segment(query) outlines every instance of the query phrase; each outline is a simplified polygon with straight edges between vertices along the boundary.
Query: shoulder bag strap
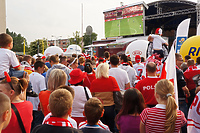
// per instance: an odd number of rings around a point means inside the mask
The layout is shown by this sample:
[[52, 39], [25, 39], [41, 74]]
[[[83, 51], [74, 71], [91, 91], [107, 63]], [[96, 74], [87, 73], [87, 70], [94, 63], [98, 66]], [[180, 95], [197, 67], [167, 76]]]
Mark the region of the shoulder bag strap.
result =
[[22, 120], [18, 111], [14, 104], [11, 103], [11, 106], [13, 110], [14, 111], [18, 121], [20, 127], [22, 131], [22, 133], [26, 133]]
[[89, 100], [89, 98], [88, 94], [86, 90], [86, 87], [84, 87], [84, 89], [86, 96], [87, 100]]

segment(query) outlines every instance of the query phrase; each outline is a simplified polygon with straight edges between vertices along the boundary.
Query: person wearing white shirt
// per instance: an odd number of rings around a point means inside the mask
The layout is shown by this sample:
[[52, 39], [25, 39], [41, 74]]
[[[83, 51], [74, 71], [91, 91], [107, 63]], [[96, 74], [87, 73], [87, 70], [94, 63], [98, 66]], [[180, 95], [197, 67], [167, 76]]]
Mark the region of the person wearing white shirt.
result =
[[[44, 72], [45, 67], [45, 63], [41, 61], [37, 61], [34, 65], [35, 71], [30, 74], [30, 81], [32, 85], [33, 91], [37, 93], [37, 94], [41, 93], [39, 92], [46, 89], [45, 80], [44, 76], [40, 75]], [[43, 121], [44, 116], [41, 110], [40, 111], [39, 103], [40, 105], [39, 97], [27, 97], [27, 101], [30, 101], [33, 105], [33, 116], [32, 129], [36, 126], [40, 124], [42, 124], [42, 119]]]

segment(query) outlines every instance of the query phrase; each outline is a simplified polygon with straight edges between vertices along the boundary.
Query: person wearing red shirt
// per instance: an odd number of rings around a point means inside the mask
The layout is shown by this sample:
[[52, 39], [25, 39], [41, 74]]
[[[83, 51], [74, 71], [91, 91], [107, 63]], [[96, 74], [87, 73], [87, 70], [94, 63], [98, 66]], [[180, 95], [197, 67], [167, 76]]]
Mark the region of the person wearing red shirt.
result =
[[89, 87], [88, 88], [90, 89], [91, 84], [94, 79], [96, 79], [95, 74], [95, 73], [90, 62], [87, 62], [84, 67], [84, 71], [88, 73], [87, 74], [85, 78], [84, 77], [83, 86]]
[[145, 104], [149, 107], [154, 107], [157, 103], [157, 102], [154, 95], [155, 91], [155, 84], [161, 79], [156, 76], [156, 64], [153, 62], [149, 62], [146, 66], [147, 71], [147, 75], [149, 75], [144, 79], [143, 79], [136, 84], [135, 88], [137, 88], [142, 94], [145, 100]]
[[188, 99], [188, 109], [192, 103], [194, 99], [196, 94], [195, 95], [196, 85], [194, 81], [193, 82], [193, 77], [196, 75], [200, 74], [200, 70], [196, 68], [198, 67], [195, 66], [195, 61], [193, 59], [189, 59], [187, 62], [188, 68], [184, 73], [185, 80], [188, 88], [190, 92], [190, 97], [186, 98]]
[[97, 97], [103, 101], [104, 110], [105, 110], [104, 114], [101, 120], [104, 124], [108, 125], [111, 131], [114, 132], [114, 128], [115, 122], [114, 123], [115, 115], [115, 104], [114, 100], [113, 95], [115, 92], [119, 92], [120, 90], [116, 80], [114, 77], [108, 75], [109, 70], [109, 66], [107, 63], [103, 63], [99, 65], [98, 66], [96, 72], [96, 78], [98, 79], [93, 80], [93, 82], [91, 84], [90, 90], [92, 94], [93, 97]]

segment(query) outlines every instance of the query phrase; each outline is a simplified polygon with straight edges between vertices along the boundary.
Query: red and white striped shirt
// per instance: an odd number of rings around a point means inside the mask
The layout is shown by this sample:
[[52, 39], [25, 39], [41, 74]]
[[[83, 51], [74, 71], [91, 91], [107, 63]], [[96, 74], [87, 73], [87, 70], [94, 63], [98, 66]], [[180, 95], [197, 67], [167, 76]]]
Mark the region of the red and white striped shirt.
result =
[[[152, 108], [148, 108], [144, 109], [142, 113], [140, 114], [141, 120], [141, 121], [145, 126], [146, 133], [161, 133], [165, 132], [164, 123], [165, 125], [166, 117], [166, 112], [165, 114], [166, 105], [161, 104], [157, 104], [156, 107]], [[185, 125], [187, 122], [186, 118], [185, 117], [183, 112], [179, 110], [177, 110], [177, 117], [175, 125], [175, 129], [174, 133], [178, 133], [180, 131], [181, 127]]]

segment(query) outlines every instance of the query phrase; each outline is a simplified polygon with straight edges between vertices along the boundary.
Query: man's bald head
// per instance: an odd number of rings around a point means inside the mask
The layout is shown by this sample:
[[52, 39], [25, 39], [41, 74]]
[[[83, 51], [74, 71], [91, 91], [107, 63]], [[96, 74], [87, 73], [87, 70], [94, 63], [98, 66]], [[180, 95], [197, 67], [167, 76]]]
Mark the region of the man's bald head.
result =
[[155, 73], [157, 69], [156, 66], [157, 65], [153, 62], [149, 62], [146, 66], [147, 72], [151, 73]]

